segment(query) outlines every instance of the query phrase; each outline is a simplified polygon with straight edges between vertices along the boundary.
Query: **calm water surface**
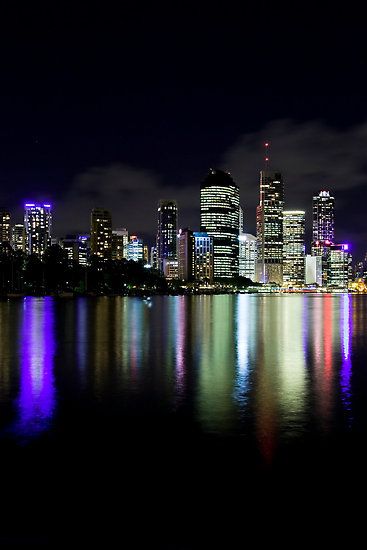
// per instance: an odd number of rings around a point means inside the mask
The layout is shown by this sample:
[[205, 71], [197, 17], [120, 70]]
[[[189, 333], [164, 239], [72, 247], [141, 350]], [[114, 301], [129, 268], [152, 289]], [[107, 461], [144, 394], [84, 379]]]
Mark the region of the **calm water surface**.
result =
[[[30, 297], [17, 301], [0, 302], [0, 444], [9, 472], [29, 472], [21, 478], [30, 491], [46, 490], [45, 471], [51, 481], [67, 468], [69, 483], [83, 482], [89, 488], [88, 468], [105, 475], [110, 482], [127, 486], [130, 473], [151, 484], [152, 473], [164, 480], [166, 474], [192, 486], [210, 471], [222, 472], [221, 467], [238, 480], [254, 472], [322, 469], [337, 457], [337, 468], [344, 464], [359, 466], [366, 458], [363, 447], [367, 424], [367, 297], [346, 295], [286, 295], [280, 296], [228, 295], [187, 297], [153, 297], [149, 300], [125, 297], [68, 300]], [[184, 474], [192, 467], [200, 470], [194, 478]]]

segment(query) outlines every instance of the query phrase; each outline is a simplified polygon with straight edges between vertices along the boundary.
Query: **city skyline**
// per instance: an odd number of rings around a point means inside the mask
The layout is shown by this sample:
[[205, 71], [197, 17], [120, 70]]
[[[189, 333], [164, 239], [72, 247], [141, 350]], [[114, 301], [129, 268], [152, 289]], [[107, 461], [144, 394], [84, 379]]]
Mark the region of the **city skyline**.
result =
[[[286, 197], [287, 209], [305, 208], [308, 220], [311, 208], [306, 198], [322, 189], [331, 189], [337, 198], [336, 213], [340, 235], [354, 244], [362, 255], [367, 236], [363, 221], [360, 197], [367, 179], [364, 154], [367, 142], [367, 116], [364, 47], [358, 21], [332, 14], [333, 24], [329, 25], [330, 13], [319, 9], [316, 22], [308, 11], [293, 25], [290, 11], [269, 6], [266, 17], [261, 9], [252, 6], [246, 16], [246, 25], [228, 9], [192, 16], [183, 13], [171, 26], [168, 13], [152, 13], [149, 26], [131, 9], [124, 12], [124, 33], [112, 12], [103, 14], [90, 9], [85, 26], [85, 13], [76, 7], [71, 19], [62, 11], [56, 18], [47, 9], [38, 14], [36, 9], [18, 8], [14, 17], [4, 18], [2, 74], [5, 82], [0, 107], [2, 130], [0, 134], [1, 200], [20, 219], [22, 198], [49, 201], [58, 206], [54, 226], [57, 234], [84, 232], [88, 224], [89, 211], [98, 204], [109, 209], [118, 223], [153, 239], [154, 215], [151, 205], [165, 197], [175, 197], [187, 225], [195, 227], [200, 201], [192, 198], [197, 184], [211, 165], [230, 172], [239, 186], [247, 218], [247, 232], [255, 233], [255, 217], [250, 215], [257, 203], [257, 174], [261, 161], [261, 144], [269, 138], [272, 146], [273, 169], [282, 171], [284, 179], [289, 183]], [[277, 41], [258, 42], [260, 19], [263, 36], [269, 36], [278, 27]], [[261, 84], [263, 74], [277, 83], [275, 90]], [[147, 204], [134, 211], [139, 196], [144, 196]], [[325, 41], [323, 21], [329, 30]]]

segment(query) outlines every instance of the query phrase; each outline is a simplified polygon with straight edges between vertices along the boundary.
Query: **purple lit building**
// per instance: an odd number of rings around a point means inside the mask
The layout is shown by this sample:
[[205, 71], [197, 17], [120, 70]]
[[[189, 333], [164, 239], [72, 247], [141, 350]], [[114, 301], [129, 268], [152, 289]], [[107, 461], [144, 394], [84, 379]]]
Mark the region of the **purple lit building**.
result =
[[24, 213], [24, 223], [26, 235], [26, 250], [28, 254], [34, 254], [41, 257], [44, 253], [47, 247], [51, 245], [51, 237], [52, 217], [51, 206], [50, 204], [30, 203], [26, 203]]

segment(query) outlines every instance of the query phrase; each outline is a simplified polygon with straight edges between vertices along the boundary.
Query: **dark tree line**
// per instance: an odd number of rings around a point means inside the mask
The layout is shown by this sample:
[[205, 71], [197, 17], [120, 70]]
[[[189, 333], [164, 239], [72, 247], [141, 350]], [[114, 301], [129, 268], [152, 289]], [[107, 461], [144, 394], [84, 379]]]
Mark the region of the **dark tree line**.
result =
[[58, 245], [53, 245], [47, 249], [41, 260], [37, 255], [27, 255], [20, 251], [14, 251], [8, 243], [1, 243], [0, 248], [0, 294], [4, 295], [13, 293], [44, 294], [65, 292], [107, 294], [129, 294], [147, 291], [166, 292], [167, 284], [164, 278], [155, 270], [144, 268], [142, 263], [124, 260], [104, 261], [95, 256], [91, 257], [88, 266], [81, 266], [76, 261], [68, 260], [67, 253]]

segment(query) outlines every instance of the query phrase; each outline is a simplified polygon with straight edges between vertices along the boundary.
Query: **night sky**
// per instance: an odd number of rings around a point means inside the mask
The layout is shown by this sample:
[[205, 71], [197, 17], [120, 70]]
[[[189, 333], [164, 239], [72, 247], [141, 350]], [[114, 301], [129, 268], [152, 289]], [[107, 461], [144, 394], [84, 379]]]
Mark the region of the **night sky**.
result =
[[21, 221], [23, 200], [51, 200], [54, 205], [54, 230], [57, 235], [88, 230], [90, 208], [101, 205], [112, 210], [114, 227], [124, 226], [152, 241], [156, 226], [156, 203], [159, 198], [176, 198], [180, 208], [180, 226], [199, 227], [199, 184], [211, 166], [229, 170], [240, 187], [246, 231], [255, 232], [255, 209], [258, 199], [258, 172], [262, 167], [262, 144], [265, 139], [271, 142], [271, 164], [285, 175], [286, 207], [307, 209], [309, 227], [313, 193], [325, 188], [333, 191], [336, 199], [336, 240], [349, 241], [356, 256], [363, 255], [367, 246], [363, 193], [367, 179], [366, 39], [364, 18], [349, 5], [347, 12], [296, 3], [292, 10], [257, 1], [257, 8], [245, 6], [239, 12], [226, 2], [219, 11], [214, 8], [198, 11], [198, 7], [185, 2], [165, 8], [138, 6], [125, 11], [102, 2], [98, 8], [48, 4], [48, 8], [33, 7], [2, 10], [0, 21], [1, 68], [0, 137], [0, 204], [11, 208], [15, 222]]

